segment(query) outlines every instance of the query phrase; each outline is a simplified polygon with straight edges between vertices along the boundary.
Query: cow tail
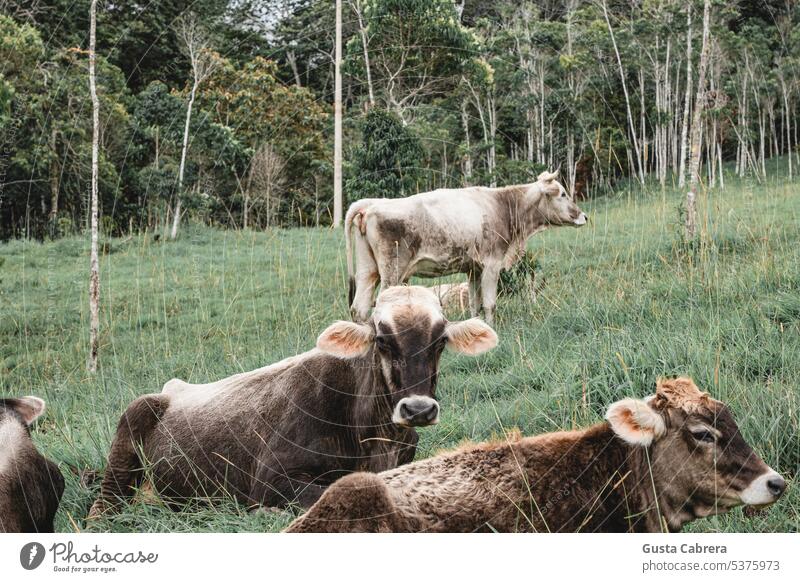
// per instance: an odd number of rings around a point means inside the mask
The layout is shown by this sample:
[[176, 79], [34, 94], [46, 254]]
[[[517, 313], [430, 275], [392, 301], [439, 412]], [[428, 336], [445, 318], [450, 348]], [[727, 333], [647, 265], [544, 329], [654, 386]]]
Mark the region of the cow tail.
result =
[[354, 203], [348, 210], [346, 214], [344, 227], [345, 237], [345, 244], [348, 280], [348, 305], [352, 305], [355, 295], [355, 283], [352, 252], [352, 231], [353, 218], [356, 213]]

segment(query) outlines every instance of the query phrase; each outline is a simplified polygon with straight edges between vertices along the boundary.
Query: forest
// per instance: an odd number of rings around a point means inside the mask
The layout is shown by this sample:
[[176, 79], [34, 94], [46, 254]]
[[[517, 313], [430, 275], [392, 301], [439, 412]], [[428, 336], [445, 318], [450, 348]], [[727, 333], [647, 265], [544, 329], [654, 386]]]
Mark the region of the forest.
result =
[[[800, 169], [798, 106], [800, 102], [800, 8], [795, 0], [713, 1], [704, 20], [704, 2], [687, 0], [344, 0], [342, 19], [343, 162], [344, 204], [365, 197], [399, 197], [444, 186], [513, 184], [533, 181], [542, 169], [559, 169], [566, 188], [580, 199], [602, 196], [620, 185], [683, 188], [688, 181], [692, 134], [697, 133], [702, 187], [724, 187], [724, 168], [762, 182], [770, 169], [792, 178]], [[100, 114], [98, 180], [100, 230], [103, 237], [145, 232], [177, 234], [180, 219], [234, 229], [332, 224], [333, 174], [335, 1], [331, 0], [181, 0], [149, 3], [99, 0], [97, 8], [97, 87]], [[0, 0], [0, 238], [48, 239], [85, 232], [89, 225], [92, 164], [92, 107], [88, 80], [89, 0]]]

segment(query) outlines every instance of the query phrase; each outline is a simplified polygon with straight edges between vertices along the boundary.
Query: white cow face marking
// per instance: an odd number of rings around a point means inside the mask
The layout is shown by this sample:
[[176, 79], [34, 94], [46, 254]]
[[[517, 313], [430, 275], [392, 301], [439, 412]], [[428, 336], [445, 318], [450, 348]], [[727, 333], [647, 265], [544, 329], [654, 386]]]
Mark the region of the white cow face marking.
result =
[[374, 356], [375, 370], [382, 374], [385, 385], [389, 388], [393, 410], [391, 422], [404, 427], [435, 425], [439, 419], [439, 405], [435, 397], [440, 357], [446, 346], [462, 354], [476, 355], [492, 349], [497, 343], [497, 335], [486, 323], [476, 319], [459, 322], [447, 322], [437, 296], [429, 288], [418, 286], [395, 286], [385, 290], [379, 295], [370, 323], [336, 322], [321, 335], [317, 343], [319, 349], [340, 357]]

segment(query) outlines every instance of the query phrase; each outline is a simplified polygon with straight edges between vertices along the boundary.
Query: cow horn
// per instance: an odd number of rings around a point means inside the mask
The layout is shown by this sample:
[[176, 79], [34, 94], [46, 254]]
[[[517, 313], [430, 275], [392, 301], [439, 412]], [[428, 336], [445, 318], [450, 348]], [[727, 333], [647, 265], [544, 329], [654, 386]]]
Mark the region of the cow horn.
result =
[[554, 172], [550, 172], [544, 171], [538, 177], [538, 181], [545, 182], [550, 182], [556, 179], [558, 175], [558, 171]]

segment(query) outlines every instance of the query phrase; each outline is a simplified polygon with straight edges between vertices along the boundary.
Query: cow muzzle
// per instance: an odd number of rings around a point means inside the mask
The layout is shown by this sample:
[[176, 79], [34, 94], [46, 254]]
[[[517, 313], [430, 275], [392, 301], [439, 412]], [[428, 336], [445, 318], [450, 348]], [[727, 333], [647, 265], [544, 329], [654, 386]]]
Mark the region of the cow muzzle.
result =
[[429, 397], [419, 396], [413, 396], [400, 399], [393, 412], [392, 420], [395, 424], [406, 427], [416, 427], [432, 425], [438, 423], [439, 419], [439, 404], [433, 399]]
[[588, 217], [585, 213], [581, 212], [577, 219], [575, 219], [574, 224], [576, 226], [581, 226], [585, 225], [588, 221]]
[[746, 505], [757, 506], [766, 506], [771, 504], [778, 500], [783, 494], [786, 488], [786, 483], [784, 478], [772, 469], [753, 480], [748, 487], [741, 492], [740, 497], [741, 501]]

